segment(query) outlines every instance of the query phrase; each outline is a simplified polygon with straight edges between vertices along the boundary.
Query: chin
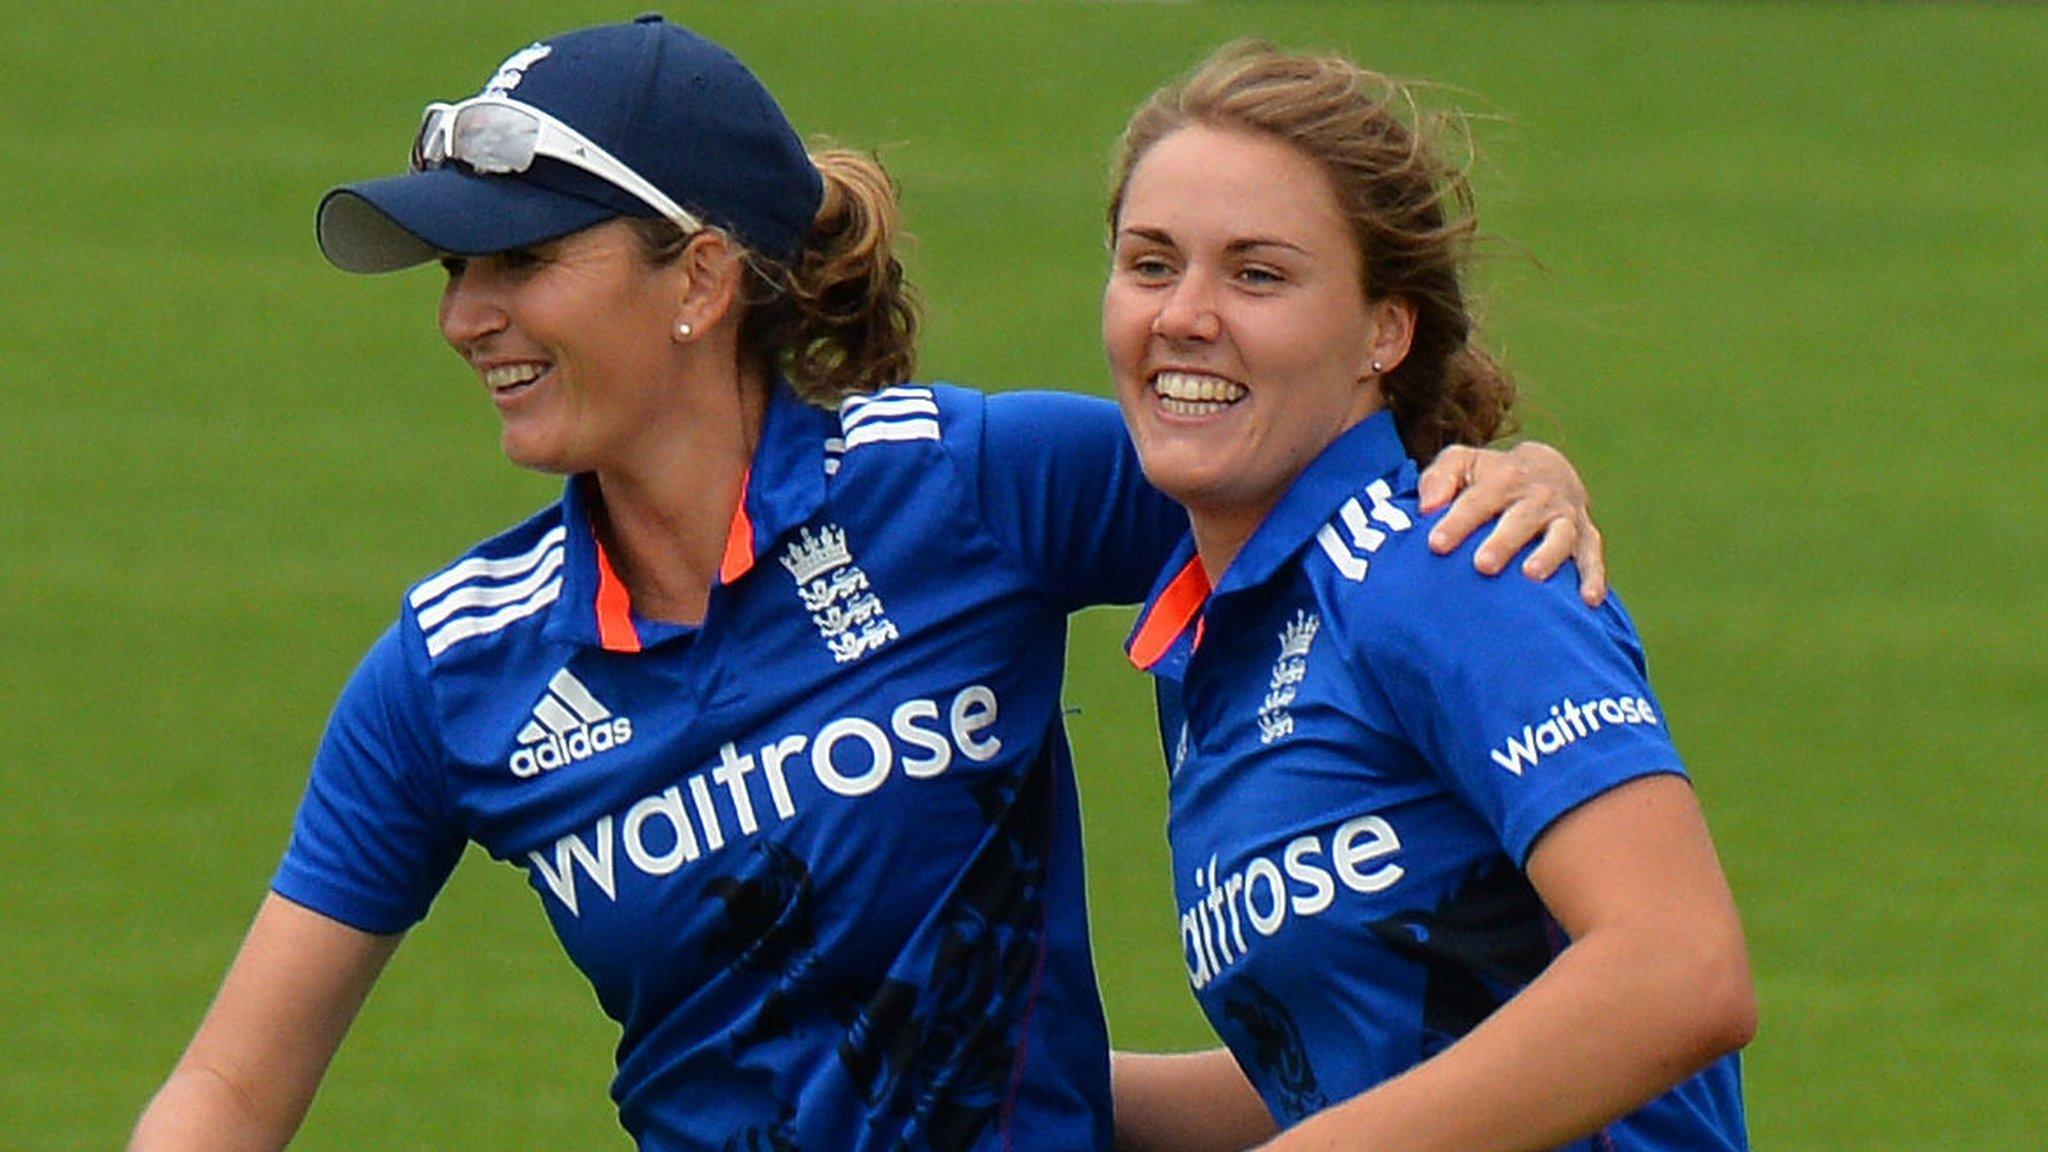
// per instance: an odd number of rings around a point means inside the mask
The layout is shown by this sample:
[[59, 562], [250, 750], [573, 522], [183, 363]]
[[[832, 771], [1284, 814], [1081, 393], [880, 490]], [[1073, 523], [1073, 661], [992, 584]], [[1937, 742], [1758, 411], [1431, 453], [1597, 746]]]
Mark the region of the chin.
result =
[[568, 475], [578, 470], [548, 446], [529, 444], [508, 436], [501, 439], [501, 451], [508, 461], [522, 468], [538, 472], [560, 475]]
[[1158, 460], [1141, 460], [1142, 468], [1147, 479], [1153, 486], [1185, 507], [1212, 507], [1228, 501], [1229, 494], [1234, 487], [1229, 476], [1220, 474], [1214, 467], [1203, 467], [1201, 461], [1190, 459], [1181, 453], [1163, 454]]

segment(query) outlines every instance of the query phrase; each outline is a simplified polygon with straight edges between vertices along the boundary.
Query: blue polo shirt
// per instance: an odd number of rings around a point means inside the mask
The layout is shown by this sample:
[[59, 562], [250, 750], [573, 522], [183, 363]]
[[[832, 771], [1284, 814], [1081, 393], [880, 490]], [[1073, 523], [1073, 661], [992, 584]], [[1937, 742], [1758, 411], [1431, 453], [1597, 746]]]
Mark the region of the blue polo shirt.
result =
[[[1682, 773], [1632, 625], [1617, 600], [1586, 609], [1571, 580], [1486, 579], [1463, 557], [1433, 556], [1416, 496], [1417, 472], [1384, 412], [1343, 434], [1296, 481], [1211, 590], [1189, 539], [1169, 562], [1131, 636], [1132, 660], [1155, 675], [1171, 775], [1169, 828], [1185, 968], [1202, 1008], [1283, 1127], [1366, 1090], [1444, 1049], [1537, 975], [1566, 943], [1522, 871], [1533, 843], [1562, 814], [1621, 783], [1653, 773]], [[1574, 1149], [1686, 1151], [1747, 1148], [1737, 1058], [1732, 1055]]]
[[613, 1092], [624, 1127], [649, 1152], [769, 1147], [832, 1150], [1107, 1149], [1107, 1042], [1089, 953], [1075, 794], [1059, 709], [1067, 614], [1084, 605], [1139, 600], [1186, 520], [1144, 483], [1113, 404], [1058, 394], [983, 395], [940, 386], [895, 388], [825, 413], [776, 388], [702, 627], [666, 625], [639, 617], [591, 528], [591, 482], [572, 479], [561, 501], [416, 586], [343, 694], [321, 747], [274, 890], [290, 900], [371, 933], [402, 932], [421, 918], [468, 842], [523, 870], [561, 941], [621, 1030]]

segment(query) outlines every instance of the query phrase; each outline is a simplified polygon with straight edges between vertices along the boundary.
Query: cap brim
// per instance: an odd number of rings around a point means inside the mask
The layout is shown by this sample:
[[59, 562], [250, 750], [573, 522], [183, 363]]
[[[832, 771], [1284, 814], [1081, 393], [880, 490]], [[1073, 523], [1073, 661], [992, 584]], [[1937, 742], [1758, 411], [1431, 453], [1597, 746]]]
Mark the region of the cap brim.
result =
[[432, 260], [443, 254], [478, 256], [534, 245], [586, 228], [618, 215], [618, 209], [515, 177], [481, 176], [456, 168], [442, 168], [347, 185], [328, 192], [317, 209], [318, 245], [328, 260], [343, 271], [366, 273], [393, 271]]

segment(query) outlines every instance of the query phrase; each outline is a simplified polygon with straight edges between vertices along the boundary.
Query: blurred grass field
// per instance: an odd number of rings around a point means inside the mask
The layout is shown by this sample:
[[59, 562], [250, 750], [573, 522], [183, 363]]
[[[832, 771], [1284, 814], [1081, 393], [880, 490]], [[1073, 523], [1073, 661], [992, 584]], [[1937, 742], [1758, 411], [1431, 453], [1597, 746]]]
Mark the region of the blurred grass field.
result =
[[[1485, 271], [1493, 339], [1524, 380], [1527, 431], [1566, 447], [1590, 481], [1619, 584], [1648, 641], [1654, 677], [1705, 799], [1748, 923], [1765, 1016], [1746, 1068], [1756, 1146], [1779, 1151], [2038, 1148], [2048, 1117], [2048, 804], [2041, 782], [2048, 717], [2048, 10], [2012, 4], [688, 4], [665, 10], [731, 46], [765, 77], [803, 130], [881, 152], [904, 185], [917, 277], [931, 300], [925, 374], [987, 386], [1101, 388], [1096, 317], [1108, 144], [1139, 97], [1236, 34], [1346, 51], [1388, 71], [1440, 81], [1482, 120], [1481, 221], [1506, 243]], [[433, 328], [434, 272], [351, 279], [320, 262], [311, 209], [332, 183], [395, 170], [423, 102], [472, 92], [506, 53], [546, 33], [635, 11], [577, 0], [386, 4], [15, 5], [0, 26], [0, 266], [9, 312], [0, 333], [0, 810], [0, 1150], [114, 1147], [189, 1035], [265, 886], [330, 701], [409, 583], [557, 491], [497, 457], [493, 416]], [[625, 1149], [605, 1095], [613, 1036], [513, 870], [473, 857], [379, 986], [296, 1148]], [[1124, 612], [1080, 618], [1069, 693], [1083, 766], [1101, 973], [1117, 1040], [1142, 1047], [1206, 1043], [1179, 970], [1146, 685], [1120, 661]]]

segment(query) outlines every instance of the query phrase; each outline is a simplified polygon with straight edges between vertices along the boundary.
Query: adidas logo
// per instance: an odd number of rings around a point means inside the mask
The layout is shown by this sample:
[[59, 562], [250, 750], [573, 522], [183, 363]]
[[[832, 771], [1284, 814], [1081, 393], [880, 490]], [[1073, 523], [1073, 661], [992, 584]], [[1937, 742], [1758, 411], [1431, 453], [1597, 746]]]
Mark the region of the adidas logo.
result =
[[629, 742], [632, 737], [631, 721], [625, 717], [617, 717], [591, 694], [584, 684], [565, 668], [557, 672], [548, 685], [548, 690], [534, 706], [532, 718], [516, 735], [520, 746], [512, 754], [507, 765], [517, 778], [529, 778], [591, 757]]

